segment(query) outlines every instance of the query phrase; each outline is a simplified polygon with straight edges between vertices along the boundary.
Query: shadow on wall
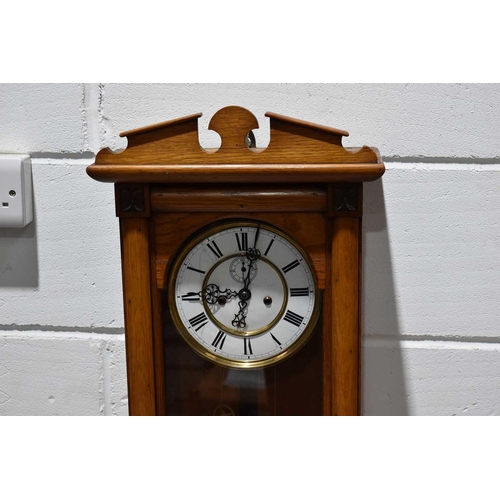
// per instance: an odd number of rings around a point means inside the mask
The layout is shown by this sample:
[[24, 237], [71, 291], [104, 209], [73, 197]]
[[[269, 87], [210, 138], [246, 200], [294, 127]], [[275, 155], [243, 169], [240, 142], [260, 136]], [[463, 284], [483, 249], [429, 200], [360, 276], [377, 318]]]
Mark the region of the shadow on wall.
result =
[[363, 322], [362, 361], [362, 415], [408, 415], [409, 411], [400, 339], [400, 327], [396, 300], [393, 267], [383, 189], [383, 179], [364, 184], [363, 245]]
[[[37, 240], [37, 225], [36, 208], [33, 206], [34, 213], [33, 221], [23, 228], [0, 228], [0, 289], [5, 288], [21, 287], [26, 288], [37, 288], [39, 280]], [[0, 296], [0, 300], [8, 298]]]

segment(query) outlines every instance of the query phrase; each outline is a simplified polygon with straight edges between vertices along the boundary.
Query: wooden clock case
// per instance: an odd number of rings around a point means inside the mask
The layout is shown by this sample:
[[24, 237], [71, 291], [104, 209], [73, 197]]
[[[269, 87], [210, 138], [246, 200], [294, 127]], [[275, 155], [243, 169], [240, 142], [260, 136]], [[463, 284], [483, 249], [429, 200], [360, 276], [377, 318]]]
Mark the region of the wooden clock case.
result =
[[127, 371], [130, 415], [163, 415], [167, 413], [167, 395], [169, 380], [165, 376], [164, 338], [165, 302], [162, 298], [167, 286], [169, 265], [182, 244], [197, 231], [211, 223], [232, 218], [260, 220], [278, 227], [299, 242], [311, 259], [323, 302], [317, 355], [321, 366], [321, 415], [358, 415], [360, 410], [361, 242], [362, 185], [383, 175], [385, 168], [376, 149], [365, 147], [358, 150], [343, 147], [341, 141], [347, 132], [271, 113], [265, 113], [270, 120], [270, 144], [262, 150], [247, 145], [254, 129], [259, 128], [255, 116], [244, 108], [231, 106], [219, 110], [210, 121], [209, 128], [221, 136], [222, 144], [216, 151], [202, 149], [198, 141], [198, 114], [119, 134], [128, 139], [128, 147], [117, 155], [106, 149], [99, 152], [93, 165], [87, 168], [88, 175], [99, 181], [115, 183], [116, 213], [120, 220]]

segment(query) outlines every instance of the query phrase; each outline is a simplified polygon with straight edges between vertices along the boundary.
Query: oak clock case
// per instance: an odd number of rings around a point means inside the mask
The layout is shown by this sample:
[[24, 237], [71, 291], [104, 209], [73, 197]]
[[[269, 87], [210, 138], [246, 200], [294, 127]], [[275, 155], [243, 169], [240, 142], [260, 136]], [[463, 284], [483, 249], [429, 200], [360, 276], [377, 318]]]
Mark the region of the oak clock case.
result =
[[256, 220], [240, 220], [214, 224], [187, 242], [173, 263], [168, 287], [169, 307], [176, 327], [190, 346], [203, 357], [222, 366], [244, 370], [270, 366], [291, 356], [307, 341], [317, 323], [320, 301], [313, 269], [306, 252], [288, 235], [277, 228]]
[[[270, 224], [250, 219], [236, 221], [221, 219], [203, 227], [185, 240], [167, 272], [168, 285], [162, 297], [163, 311], [163, 339], [166, 415], [266, 416], [273, 415], [314, 415], [322, 413], [322, 363], [321, 298], [311, 266], [300, 245], [285, 232]], [[261, 254], [254, 260], [257, 249]], [[255, 237], [260, 227], [256, 245]]]
[[271, 139], [265, 150], [247, 144], [247, 137], [260, 125], [253, 114], [242, 107], [230, 106], [220, 109], [211, 119], [208, 127], [222, 138], [218, 150], [204, 150], [199, 143], [199, 113], [122, 133], [129, 143], [123, 152], [100, 151], [86, 173], [98, 181], [115, 183], [116, 214], [120, 223], [120, 229], [129, 415], [356, 415], [360, 414], [361, 378], [360, 348], [361, 330], [361, 278], [363, 183], [378, 180], [386, 170], [376, 148], [343, 148], [342, 139], [348, 132], [268, 112]]

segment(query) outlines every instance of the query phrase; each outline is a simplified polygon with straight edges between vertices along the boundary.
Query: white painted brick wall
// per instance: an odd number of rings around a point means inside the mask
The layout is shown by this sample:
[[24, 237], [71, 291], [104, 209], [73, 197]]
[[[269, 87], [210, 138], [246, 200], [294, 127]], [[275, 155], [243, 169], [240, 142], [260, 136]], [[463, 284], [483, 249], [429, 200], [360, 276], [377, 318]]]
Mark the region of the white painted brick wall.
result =
[[0, 324], [20, 325], [24, 327], [67, 327], [87, 329], [123, 327], [121, 289], [121, 277], [118, 223], [115, 214], [113, 185], [94, 182], [84, 171], [90, 160], [58, 160], [33, 159], [32, 163], [35, 203], [35, 222], [21, 229], [0, 229], [2, 244], [0, 251], [0, 285], [10, 289], [3, 299]]
[[[268, 110], [350, 131], [345, 146], [374, 145], [381, 150], [388, 169], [382, 180], [365, 185], [364, 250], [364, 284], [363, 415], [500, 415], [500, 316], [498, 305], [500, 286], [500, 197], [497, 190], [500, 183], [500, 85], [460, 84], [359, 85], [339, 84], [29, 84], [0, 84], [0, 151], [32, 154], [36, 221], [24, 229], [0, 229], [0, 415], [126, 415], [127, 406], [118, 226], [114, 213], [113, 186], [94, 182], [84, 172], [100, 147], [122, 148], [125, 142], [117, 137], [121, 131], [201, 111], [203, 128], [216, 110], [231, 103], [249, 108], [262, 123], [257, 135], [258, 146], [268, 144], [268, 124], [263, 116]], [[200, 135], [203, 146], [217, 145], [215, 133], [203, 131]]]
[[84, 84], [0, 84], [0, 152], [7, 153], [21, 153], [43, 155], [50, 153], [75, 153], [80, 154], [88, 150], [85, 114]]
[[0, 339], [0, 407], [2, 415], [126, 415], [127, 396], [126, 381], [124, 370], [124, 335], [94, 334], [75, 332], [46, 332], [21, 330], [4, 332]]
[[[257, 144], [267, 144], [269, 128], [263, 117], [266, 110], [350, 131], [350, 137], [343, 140], [345, 146], [376, 145], [384, 157], [425, 158], [498, 158], [500, 138], [500, 85], [403, 84], [399, 85], [375, 84], [235, 84], [231, 85], [207, 84], [106, 84], [103, 88], [103, 122], [105, 126], [105, 144], [113, 147], [119, 132], [189, 114], [196, 110], [203, 112], [202, 122], [207, 126], [210, 118], [218, 109], [230, 104], [240, 105], [249, 109], [263, 122], [256, 134]], [[202, 136], [203, 141], [217, 141], [216, 133], [209, 131]]]

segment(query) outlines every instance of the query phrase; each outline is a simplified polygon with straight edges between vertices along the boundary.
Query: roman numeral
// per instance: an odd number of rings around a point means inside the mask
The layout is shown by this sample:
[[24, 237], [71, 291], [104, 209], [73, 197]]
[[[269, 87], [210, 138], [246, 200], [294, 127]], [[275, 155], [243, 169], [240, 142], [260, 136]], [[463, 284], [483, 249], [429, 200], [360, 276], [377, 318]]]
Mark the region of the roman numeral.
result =
[[192, 266], [187, 266], [187, 269], [197, 272], [201, 274], [205, 274], [205, 271], [195, 268], [191, 267]]
[[182, 301], [197, 301], [201, 298], [200, 297], [199, 293], [195, 292], [188, 292], [187, 294], [183, 295], [182, 296]]
[[307, 288], [291, 288], [290, 291], [290, 296], [292, 297], [305, 296], [309, 296], [310, 292], [309, 288], [305, 287]]
[[267, 256], [275, 240], [273, 239], [272, 238], [267, 248], [264, 253], [264, 256]]
[[222, 350], [227, 334], [219, 329], [219, 331], [217, 335], [212, 343], [212, 346], [221, 350]]
[[304, 318], [304, 317], [301, 316], [289, 310], [288, 310], [285, 315], [283, 319], [288, 322], [296, 326], [300, 326]]
[[[239, 251], [246, 251], [248, 248], [248, 233], [244, 232], [239, 233], [241, 234], [235, 233], [235, 234]], [[240, 239], [239, 235], [240, 237], [241, 235], [241, 241]]]
[[296, 260], [283, 267], [282, 270], [285, 274], [286, 273], [298, 266], [300, 265], [299, 261], [297, 260]]
[[213, 241], [212, 242], [207, 244], [208, 247], [217, 258], [221, 258], [223, 255], [216, 243], [217, 242]]
[[190, 319], [189, 322], [192, 328], [193, 327], [197, 326], [199, 327], [195, 328], [196, 332], [208, 323], [206, 314], [203, 312], [199, 314]]
[[270, 331], [270, 334], [275, 343], [281, 348], [281, 343]]
[[249, 338], [244, 338], [244, 354], [247, 355], [252, 355], [253, 353], [251, 345], [251, 342]]

